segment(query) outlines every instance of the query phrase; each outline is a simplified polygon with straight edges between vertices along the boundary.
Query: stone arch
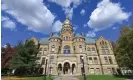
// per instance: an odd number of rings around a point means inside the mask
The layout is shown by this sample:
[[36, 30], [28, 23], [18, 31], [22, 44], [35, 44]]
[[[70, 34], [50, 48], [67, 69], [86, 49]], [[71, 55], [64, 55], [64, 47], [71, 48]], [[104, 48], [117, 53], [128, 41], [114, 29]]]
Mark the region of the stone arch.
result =
[[76, 66], [73, 62], [72, 67], [72, 73], [73, 75], [76, 71]]
[[57, 70], [58, 68], [58, 72], [61, 72], [63, 68], [61, 63], [59, 63], [58, 66]]
[[70, 72], [70, 63], [69, 62], [65, 62], [63, 66], [64, 66], [63, 69], [63, 73], [65, 74], [69, 74]]
[[69, 62], [71, 68], [72, 62], [69, 60], [64, 60], [62, 63], [63, 66], [65, 62]]

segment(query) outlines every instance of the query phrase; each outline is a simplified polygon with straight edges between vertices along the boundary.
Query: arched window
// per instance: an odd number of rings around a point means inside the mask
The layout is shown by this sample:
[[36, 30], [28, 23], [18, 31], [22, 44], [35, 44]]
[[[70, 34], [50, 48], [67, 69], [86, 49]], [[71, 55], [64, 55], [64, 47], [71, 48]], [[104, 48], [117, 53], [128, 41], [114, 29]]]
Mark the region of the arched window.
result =
[[95, 48], [93, 46], [92, 51], [95, 51]]
[[89, 47], [88, 46], [87, 51], [91, 51]]
[[70, 46], [66, 45], [65, 47], [64, 45], [64, 54], [70, 54]]
[[52, 51], [56, 50], [54, 49], [55, 47], [55, 45], [52, 45], [51, 50]]

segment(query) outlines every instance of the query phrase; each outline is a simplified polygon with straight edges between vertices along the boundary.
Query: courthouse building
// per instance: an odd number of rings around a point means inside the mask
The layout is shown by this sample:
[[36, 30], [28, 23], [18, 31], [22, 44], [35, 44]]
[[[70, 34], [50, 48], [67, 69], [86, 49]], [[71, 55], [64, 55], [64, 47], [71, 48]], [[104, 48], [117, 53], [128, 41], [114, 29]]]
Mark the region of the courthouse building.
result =
[[100, 37], [97, 39], [88, 38], [84, 36], [84, 33], [76, 33], [73, 31], [73, 27], [69, 19], [67, 17], [62, 26], [62, 28], [59, 34], [55, 33], [51, 33], [49, 38], [42, 38], [39, 40], [38, 40], [34, 37], [31, 38], [35, 41], [35, 44], [40, 44], [39, 52], [37, 56], [38, 58], [39, 56], [38, 64], [40, 64], [43, 69], [43, 75], [45, 72], [46, 62], [47, 64], [47, 66], [46, 70], [47, 74], [58, 75], [58, 74], [63, 75], [80, 75], [82, 74], [83, 66], [81, 59], [82, 58], [84, 62], [85, 72], [85, 73], [89, 75], [90, 74], [102, 75], [103, 74], [113, 74], [117, 73], [117, 69], [118, 67], [114, 54], [112, 46], [109, 40], [105, 39], [104, 37]]

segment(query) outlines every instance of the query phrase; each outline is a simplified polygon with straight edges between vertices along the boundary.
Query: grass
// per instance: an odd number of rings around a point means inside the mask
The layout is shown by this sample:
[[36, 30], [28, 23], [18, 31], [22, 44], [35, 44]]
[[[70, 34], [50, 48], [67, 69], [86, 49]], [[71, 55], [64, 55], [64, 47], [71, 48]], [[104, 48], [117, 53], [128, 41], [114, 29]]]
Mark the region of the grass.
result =
[[[35, 77], [14, 77], [16, 76], [12, 77], [5, 76], [1, 78], [4, 80], [43, 80], [44, 77], [43, 76]], [[50, 80], [50, 77], [46, 77], [46, 80]]]
[[[86, 78], [87, 76], [87, 80], [125, 80], [128, 79], [124, 77], [122, 78], [123, 77], [118, 77], [109, 75], [87, 75]], [[34, 76], [30, 77], [16, 77], [14, 76], [10, 77], [6, 76], [2, 76], [2, 79], [5, 80], [43, 80], [43, 76], [35, 77]], [[82, 76], [78, 76], [79, 80], [83, 80], [83, 77]], [[50, 77], [46, 77], [47, 80], [50, 80]]]
[[[106, 75], [86, 75], [87, 80], [126, 80], [128, 78], [115, 77], [116, 76]], [[81, 80], [83, 80], [83, 77], [81, 76], [78, 78]]]

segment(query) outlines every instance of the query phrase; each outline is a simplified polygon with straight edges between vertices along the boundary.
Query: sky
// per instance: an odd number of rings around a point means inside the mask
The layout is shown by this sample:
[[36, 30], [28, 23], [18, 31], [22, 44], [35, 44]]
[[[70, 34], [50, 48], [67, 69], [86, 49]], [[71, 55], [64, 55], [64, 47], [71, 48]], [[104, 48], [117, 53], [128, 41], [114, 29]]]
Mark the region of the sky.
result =
[[62, 27], [62, 25], [67, 15], [73, 26], [75, 33], [79, 33], [83, 32], [86, 37], [91, 38], [97, 39], [101, 36], [102, 36], [106, 39], [113, 41], [117, 41], [119, 37], [121, 27], [132, 24], [133, 22], [133, 0], [2, 0], [1, 7], [1, 34], [2, 36], [1, 41], [2, 41], [0, 45], [5, 46], [6, 43], [10, 43], [13, 47], [14, 46], [18, 44], [18, 42], [23, 41], [32, 37], [33, 36], [37, 38], [38, 40], [45, 37], [49, 37], [49, 36], [51, 32], [58, 33], [59, 33]]

